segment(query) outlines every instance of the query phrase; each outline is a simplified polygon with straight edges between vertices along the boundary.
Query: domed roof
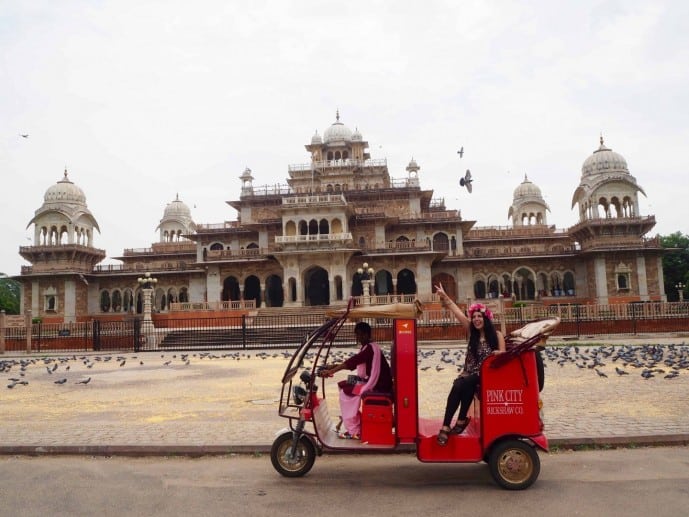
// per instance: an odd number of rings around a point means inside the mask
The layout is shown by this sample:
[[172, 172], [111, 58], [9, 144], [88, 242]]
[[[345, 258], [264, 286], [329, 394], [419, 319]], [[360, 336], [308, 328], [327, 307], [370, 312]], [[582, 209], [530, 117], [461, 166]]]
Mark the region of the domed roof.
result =
[[355, 128], [355, 130], [352, 134], [351, 137], [351, 141], [362, 141], [362, 139], [363, 139], [361, 134], [358, 130], [358, 128]]
[[69, 180], [66, 168], [63, 179], [47, 189], [42, 206], [35, 211], [34, 216], [28, 224], [27, 228], [33, 224], [56, 224], [56, 221], [67, 222], [78, 225], [83, 229], [94, 228], [100, 231], [97, 222], [87, 207], [85, 194], [80, 188]]
[[322, 139], [318, 132], [316, 131], [311, 140], [311, 143], [312, 145], [316, 144], [320, 144], [322, 143]]
[[183, 202], [179, 200], [178, 193], [176, 199], [167, 205], [164, 211], [163, 220], [170, 219], [191, 219], [191, 213], [189, 207]]
[[84, 205], [86, 204], [86, 198], [83, 190], [69, 180], [67, 170], [65, 169], [63, 179], [59, 181], [54, 185], [48, 188], [44, 196], [44, 203], [74, 203]]
[[606, 147], [605, 147], [603, 138], [601, 135], [599, 148], [590, 156], [585, 160], [582, 166], [582, 176], [587, 176], [597, 174], [612, 172], [621, 172], [629, 174], [629, 172], [626, 160], [619, 154]]
[[527, 198], [535, 198], [542, 201], [542, 193], [540, 188], [528, 179], [526, 173], [524, 180], [520, 185], [516, 187], [514, 191], [513, 198], [516, 201], [520, 199]]
[[325, 130], [323, 140], [324, 143], [328, 143], [340, 141], [351, 141], [352, 137], [352, 132], [349, 128], [339, 121], [339, 109], [336, 113], [336, 121], [329, 128]]

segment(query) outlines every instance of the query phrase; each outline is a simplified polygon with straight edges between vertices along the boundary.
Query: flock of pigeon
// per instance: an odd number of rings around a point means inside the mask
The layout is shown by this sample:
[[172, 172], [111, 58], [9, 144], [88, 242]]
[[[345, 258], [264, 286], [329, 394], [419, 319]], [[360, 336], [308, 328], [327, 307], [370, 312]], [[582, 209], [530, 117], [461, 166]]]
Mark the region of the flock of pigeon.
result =
[[[646, 380], [656, 377], [667, 379], [676, 379], [682, 371], [689, 371], [689, 345], [683, 344], [660, 345], [656, 344], [634, 345], [583, 346], [579, 345], [547, 346], [542, 352], [545, 366], [554, 365], [561, 367], [571, 366], [594, 373], [599, 377], [606, 378], [610, 375], [637, 375]], [[456, 351], [429, 349], [419, 351], [419, 369], [423, 371], [434, 369], [439, 372], [447, 367], [463, 367], [464, 351]]]
[[[657, 377], [670, 380], [676, 378], [684, 371], [689, 371], [689, 345], [683, 343], [666, 345], [651, 344], [637, 345], [584, 346], [580, 345], [547, 346], [543, 352], [545, 366], [574, 367], [597, 374], [601, 378], [606, 378], [610, 375], [637, 375], [646, 380]], [[126, 365], [143, 366], [145, 361], [153, 362], [154, 354], [144, 356], [94, 355], [11, 359], [0, 360], [0, 375], [6, 376], [8, 389], [29, 385], [26, 375], [29, 369], [42, 369], [46, 373], [37, 375], [35, 370], [32, 376], [33, 381], [50, 381], [57, 385], [71, 384], [88, 385], [93, 377], [87, 372], [100, 364], [111, 367], [116, 363], [120, 369]], [[232, 352], [217, 354], [211, 352], [187, 353], [169, 355], [161, 354], [162, 366], [188, 366], [193, 359], [203, 360], [222, 359], [238, 360], [256, 358], [264, 360], [271, 358], [291, 359], [293, 350], [268, 352]], [[441, 371], [445, 369], [462, 369], [464, 362], [464, 347], [439, 349], [421, 347], [418, 351], [419, 371]], [[352, 354], [351, 350], [333, 348], [327, 360], [331, 364], [344, 361]], [[304, 357], [308, 361], [316, 360], [315, 354], [311, 352]], [[72, 369], [75, 364], [80, 367]]]
[[[94, 376], [78, 373], [76, 368], [72, 368], [76, 363], [80, 366], [79, 370], [90, 370], [98, 365], [110, 365], [117, 364], [119, 368], [129, 364], [144, 366], [144, 359], [150, 361], [149, 357], [101, 355], [72, 355], [70, 356], [10, 359], [0, 360], [0, 375], [7, 375], [7, 389], [13, 389], [18, 386], [28, 386], [27, 373], [30, 369], [40, 369], [46, 373], [36, 376], [36, 371], [32, 371], [32, 380], [50, 381], [58, 385], [70, 383], [81, 385], [88, 385]], [[248, 359], [253, 357], [264, 359], [271, 357], [291, 357], [292, 352], [272, 353], [260, 352], [253, 354], [240, 352], [226, 353], [219, 355], [208, 352], [201, 352], [192, 354], [184, 353], [179, 355], [173, 354], [166, 359], [166, 355], [161, 353], [160, 359], [165, 359], [161, 366], [186, 366], [190, 365], [192, 358], [205, 359], [230, 359], [235, 360]]]

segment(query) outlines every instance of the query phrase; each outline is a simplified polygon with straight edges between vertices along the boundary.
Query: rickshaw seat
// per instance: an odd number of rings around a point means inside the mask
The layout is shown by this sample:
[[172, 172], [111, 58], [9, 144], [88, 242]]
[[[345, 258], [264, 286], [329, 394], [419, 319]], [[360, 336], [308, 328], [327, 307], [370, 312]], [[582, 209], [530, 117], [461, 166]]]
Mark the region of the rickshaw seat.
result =
[[363, 404], [382, 405], [387, 405], [392, 404], [393, 400], [393, 394], [389, 392], [384, 392], [368, 391], [362, 394], [361, 399]]

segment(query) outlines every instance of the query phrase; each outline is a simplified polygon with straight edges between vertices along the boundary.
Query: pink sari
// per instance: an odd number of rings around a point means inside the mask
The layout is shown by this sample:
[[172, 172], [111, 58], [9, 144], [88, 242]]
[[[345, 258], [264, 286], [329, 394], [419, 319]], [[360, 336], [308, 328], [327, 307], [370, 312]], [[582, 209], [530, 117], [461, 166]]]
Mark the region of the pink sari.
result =
[[[359, 411], [361, 400], [361, 394], [373, 389], [377, 383], [380, 372], [381, 355], [382, 353], [380, 348], [376, 343], [369, 343], [373, 351], [373, 357], [370, 376], [365, 383], [357, 383], [354, 387], [352, 395], [348, 395], [341, 389], [339, 393], [340, 405], [343, 423], [347, 432], [351, 435], [360, 435], [361, 429], [361, 416]], [[366, 364], [362, 363], [357, 366], [357, 376], [365, 379], [366, 373]]]

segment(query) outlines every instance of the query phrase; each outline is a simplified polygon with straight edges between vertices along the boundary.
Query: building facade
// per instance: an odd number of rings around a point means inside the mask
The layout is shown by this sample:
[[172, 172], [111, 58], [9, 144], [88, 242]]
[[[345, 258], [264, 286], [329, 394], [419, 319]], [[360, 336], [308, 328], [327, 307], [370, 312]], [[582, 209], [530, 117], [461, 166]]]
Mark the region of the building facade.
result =
[[459, 300], [499, 298], [530, 303], [622, 303], [638, 301], [664, 301], [662, 251], [658, 238], [645, 238], [655, 224], [655, 217], [638, 214], [638, 192], [646, 195], [630, 173], [623, 157], [605, 146], [601, 136], [600, 145], [583, 163], [580, 183], [573, 194], [572, 207], [578, 206], [579, 221], [567, 230], [547, 225], [548, 207], [539, 188], [526, 177], [516, 188], [508, 214], [511, 226], [482, 228], [421, 187], [418, 163], [412, 158], [402, 178], [391, 178], [385, 159], [371, 157], [362, 134], [343, 125], [337, 113], [335, 122], [305, 145], [310, 161], [288, 166], [286, 185], [256, 186], [250, 168], [242, 173], [239, 199], [228, 203], [237, 213], [237, 220], [216, 224], [196, 224], [187, 205], [177, 198], [166, 206], [158, 226], [159, 240], [146, 249], [125, 249], [117, 265], [97, 265], [107, 254], [94, 246], [94, 232], [99, 229], [81, 190], [67, 175], [46, 191], [44, 202], [28, 225], [34, 225], [34, 243], [18, 250], [29, 263], [18, 278], [23, 286], [22, 307], [46, 321], [70, 322], [105, 316], [124, 316], [142, 312], [141, 276], [148, 271], [156, 278], [154, 309], [162, 312], [192, 307], [294, 307], [343, 304], [352, 296], [363, 295], [367, 284], [374, 301], [394, 300], [401, 295], [414, 295], [424, 302], [432, 299], [433, 285], [441, 281], [447, 292]]

